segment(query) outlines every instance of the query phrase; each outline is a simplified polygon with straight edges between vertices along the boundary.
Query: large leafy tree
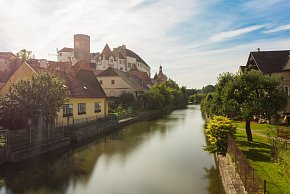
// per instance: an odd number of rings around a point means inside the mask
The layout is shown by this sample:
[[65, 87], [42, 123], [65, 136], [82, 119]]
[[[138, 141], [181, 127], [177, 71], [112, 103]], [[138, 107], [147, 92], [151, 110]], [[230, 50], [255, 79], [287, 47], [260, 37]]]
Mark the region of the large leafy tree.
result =
[[[31, 80], [24, 79], [20, 80], [13, 85], [10, 92], [4, 97], [2, 97], [2, 102], [7, 102], [2, 104], [1, 110], [4, 114], [2, 115], [10, 115], [5, 119], [13, 119], [11, 118], [22, 116], [24, 120], [28, 119], [32, 119], [35, 123], [40, 120], [43, 120], [47, 127], [52, 122], [60, 108], [67, 100], [67, 93], [66, 88], [63, 81], [53, 74], [49, 72], [41, 72], [32, 76]], [[9, 103], [10, 104], [14, 105], [9, 107]]]
[[25, 49], [23, 49], [21, 50], [16, 54], [17, 56], [21, 61], [21, 62], [25, 62], [30, 59], [33, 59], [34, 57], [35, 56], [31, 53], [33, 52]]
[[250, 70], [241, 75], [235, 75], [228, 73], [224, 73], [218, 78], [218, 82], [216, 86], [216, 89], [211, 98], [206, 98], [202, 104], [202, 109], [210, 115], [223, 115], [231, 118], [242, 117], [246, 122], [246, 130], [248, 141], [252, 141], [252, 135], [250, 125], [251, 119], [255, 116], [263, 117], [267, 119], [270, 119], [285, 108], [287, 104], [287, 97], [280, 86], [281, 77], [265, 75], [257, 70]]

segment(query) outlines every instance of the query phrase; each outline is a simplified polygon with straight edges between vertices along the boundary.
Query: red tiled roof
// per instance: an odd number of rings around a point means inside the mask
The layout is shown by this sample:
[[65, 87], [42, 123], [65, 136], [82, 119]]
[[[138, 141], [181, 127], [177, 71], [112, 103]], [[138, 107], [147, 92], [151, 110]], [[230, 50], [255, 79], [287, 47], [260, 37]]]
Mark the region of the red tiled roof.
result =
[[128, 84], [135, 90], [147, 90], [149, 89], [145, 82], [142, 82], [142, 80], [138, 79], [134, 76], [133, 76], [126, 72], [124, 72], [120, 70], [115, 68], [109, 67], [97, 76], [98, 77], [104, 77], [115, 76], [119, 77]]
[[70, 92], [70, 97], [83, 98], [106, 98], [106, 95], [95, 76], [93, 71], [82, 69], [80, 64], [80, 66], [76, 68], [71, 67], [66, 71], [51, 69], [47, 68], [49, 69], [39, 67], [31, 66], [36, 72], [41, 72], [39, 71], [47, 70], [51, 71], [64, 80], [65, 84], [68, 88]]
[[101, 54], [101, 55], [105, 57], [106, 60], [108, 60], [110, 56], [113, 56], [114, 58], [114, 56], [111, 50], [108, 45], [109, 44], [106, 44]]
[[0, 52], [0, 58], [7, 59], [5, 60], [13, 61], [17, 59], [17, 56], [15, 55], [11, 52]]
[[136, 78], [148, 84], [152, 83], [151, 82], [151, 80], [147, 73], [145, 72], [140, 71], [134, 63], [131, 69], [130, 68], [129, 74], [133, 75]]
[[57, 52], [73, 52], [75, 50], [72, 48], [65, 47], [63, 48]]
[[0, 81], [0, 90], [2, 86], [6, 84], [5, 83], [1, 83]]

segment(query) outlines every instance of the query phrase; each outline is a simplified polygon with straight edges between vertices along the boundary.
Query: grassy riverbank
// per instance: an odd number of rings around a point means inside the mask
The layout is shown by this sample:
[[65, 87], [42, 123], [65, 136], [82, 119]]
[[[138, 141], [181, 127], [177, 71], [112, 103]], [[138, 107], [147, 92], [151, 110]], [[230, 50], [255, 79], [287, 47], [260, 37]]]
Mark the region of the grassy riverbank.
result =
[[239, 121], [236, 137], [236, 141], [239, 147], [244, 153], [249, 161], [256, 171], [261, 177], [267, 181], [267, 193], [271, 194], [282, 193], [290, 193], [290, 145], [288, 145], [288, 149], [279, 149], [278, 153], [278, 159], [273, 159], [271, 149], [271, 137], [276, 137], [276, 128], [282, 128], [290, 130], [290, 127], [285, 127], [273, 125], [252, 123], [251, 127], [253, 135], [253, 142], [248, 142], [245, 131], [245, 123], [240, 123]]

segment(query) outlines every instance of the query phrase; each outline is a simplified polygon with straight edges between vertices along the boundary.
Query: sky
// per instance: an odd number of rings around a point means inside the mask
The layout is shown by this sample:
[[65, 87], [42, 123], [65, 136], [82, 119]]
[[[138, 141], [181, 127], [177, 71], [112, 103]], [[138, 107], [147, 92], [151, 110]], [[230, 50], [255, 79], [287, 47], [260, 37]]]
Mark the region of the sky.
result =
[[143, 58], [151, 68], [151, 74], [154, 75], [158, 70], [161, 63], [164, 73], [179, 84], [192, 88], [200, 88], [209, 84], [215, 84], [218, 76], [224, 72], [231, 72], [235, 73], [240, 65], [245, 65], [251, 51], [256, 51], [258, 47], [262, 50], [290, 50], [290, 0], [169, 0], [60, 0], [10, 0], [1, 2], [0, 13], [0, 51], [10, 51], [15, 53], [24, 48], [32, 51], [36, 58], [44, 58], [56, 61], [56, 48], [73, 47], [73, 34], [86, 34], [90, 36], [91, 52], [100, 52], [107, 42], [111, 49], [124, 44], [129, 49], [135, 52]]

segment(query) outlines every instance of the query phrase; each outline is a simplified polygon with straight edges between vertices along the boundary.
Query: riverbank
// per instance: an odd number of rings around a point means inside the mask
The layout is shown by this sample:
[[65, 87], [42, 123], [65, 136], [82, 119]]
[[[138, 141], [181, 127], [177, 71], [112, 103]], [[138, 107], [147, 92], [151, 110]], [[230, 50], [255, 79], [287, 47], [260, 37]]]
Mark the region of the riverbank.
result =
[[97, 125], [93, 123], [90, 125], [81, 126], [77, 127], [73, 130], [68, 130], [64, 133], [64, 137], [61, 137], [44, 142], [24, 145], [20, 146], [10, 149], [0, 150], [0, 164], [9, 163], [13, 163], [32, 158], [45, 154], [52, 152], [56, 152], [66, 148], [70, 146], [74, 146], [83, 145], [107, 136], [131, 124], [139, 121], [150, 120], [159, 118], [165, 114], [161, 111], [152, 111], [140, 113], [135, 116], [124, 119], [118, 121], [114, 120]]
[[0, 193], [42, 193], [77, 194], [81, 193], [94, 194], [110, 194], [114, 193], [123, 194], [170, 194], [185, 193], [212, 194], [223, 194], [220, 178], [215, 167], [213, 155], [204, 152], [201, 146], [206, 144], [202, 129], [204, 121], [200, 114], [199, 106], [188, 106], [187, 109], [173, 111], [173, 112], [158, 119], [150, 121], [142, 121], [131, 124], [105, 138], [57, 153], [53, 152], [33, 159], [17, 163], [8, 164], [0, 168], [0, 180], [3, 184], [0, 187]]

